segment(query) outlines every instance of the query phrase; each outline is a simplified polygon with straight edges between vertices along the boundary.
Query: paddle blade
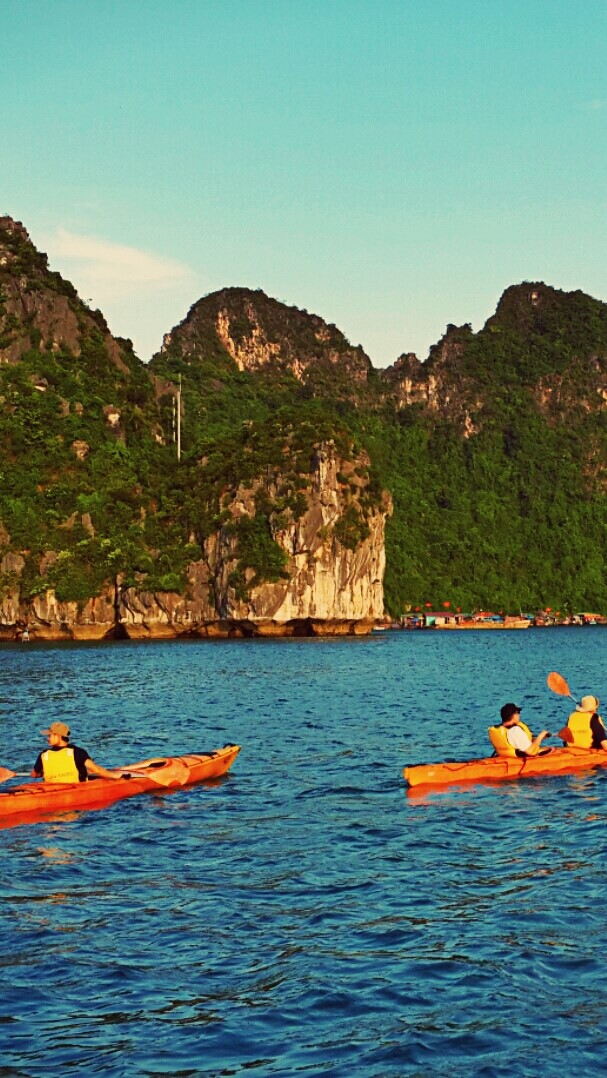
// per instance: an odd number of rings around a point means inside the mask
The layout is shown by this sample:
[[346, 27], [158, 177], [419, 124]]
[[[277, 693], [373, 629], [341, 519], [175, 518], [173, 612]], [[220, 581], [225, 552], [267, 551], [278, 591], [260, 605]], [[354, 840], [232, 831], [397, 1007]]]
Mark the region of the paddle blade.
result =
[[558, 672], [550, 672], [547, 677], [547, 685], [553, 692], [559, 695], [568, 696], [572, 695], [565, 679]]
[[5, 767], [0, 767], [0, 784], [16, 776], [17, 773]]
[[174, 760], [168, 766], [157, 772], [148, 771], [147, 776], [155, 782], [163, 786], [181, 786], [186, 784], [189, 776], [189, 769], [181, 760]]
[[142, 765], [127, 768], [123, 770], [135, 777], [145, 777], [160, 786], [170, 787], [186, 785], [189, 775], [189, 769], [181, 760], [175, 759], [165, 766], [162, 766], [162, 761], [155, 761], [157, 770], [152, 766], [143, 769]]

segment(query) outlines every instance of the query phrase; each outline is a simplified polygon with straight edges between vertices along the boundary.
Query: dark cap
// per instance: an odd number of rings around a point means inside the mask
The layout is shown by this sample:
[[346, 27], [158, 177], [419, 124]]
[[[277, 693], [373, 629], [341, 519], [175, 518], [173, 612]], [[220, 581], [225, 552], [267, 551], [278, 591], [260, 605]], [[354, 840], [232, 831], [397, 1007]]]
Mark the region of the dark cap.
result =
[[516, 714], [521, 712], [522, 708], [513, 703], [506, 703], [501, 709], [501, 716], [502, 722], [506, 722]]

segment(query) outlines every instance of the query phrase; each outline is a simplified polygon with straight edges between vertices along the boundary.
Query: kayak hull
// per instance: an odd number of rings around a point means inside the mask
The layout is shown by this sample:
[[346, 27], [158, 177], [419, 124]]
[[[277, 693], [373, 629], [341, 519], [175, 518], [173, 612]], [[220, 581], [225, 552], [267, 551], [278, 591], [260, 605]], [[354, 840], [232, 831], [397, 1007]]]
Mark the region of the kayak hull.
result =
[[554, 748], [548, 755], [524, 758], [514, 757], [493, 757], [461, 762], [450, 761], [441, 763], [409, 766], [403, 769], [404, 779], [409, 787], [440, 787], [453, 784], [498, 781], [543, 775], [577, 772], [607, 765], [607, 753], [600, 750], [589, 750], [569, 746], [565, 748]]
[[16, 786], [0, 793], [0, 827], [16, 822], [18, 818], [37, 817], [72, 810], [99, 808], [140, 793], [189, 786], [222, 776], [229, 770], [240, 750], [238, 745], [228, 745], [208, 753], [190, 754], [178, 757], [156, 758], [115, 769], [118, 774], [132, 776], [115, 780], [95, 777], [86, 782], [74, 783], [48, 783], [37, 781]]

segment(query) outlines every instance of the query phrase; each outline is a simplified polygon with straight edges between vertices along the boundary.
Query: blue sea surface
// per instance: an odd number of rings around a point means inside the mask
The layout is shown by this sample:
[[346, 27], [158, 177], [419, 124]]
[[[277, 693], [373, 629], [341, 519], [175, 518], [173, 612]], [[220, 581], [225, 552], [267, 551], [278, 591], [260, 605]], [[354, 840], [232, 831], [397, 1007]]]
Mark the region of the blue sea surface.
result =
[[606, 770], [417, 794], [404, 788], [403, 765], [490, 754], [486, 731], [508, 699], [523, 706], [523, 717], [534, 730], [563, 726], [572, 702], [549, 693], [546, 674], [561, 671], [578, 697], [589, 692], [605, 699], [605, 628], [496, 632], [404, 632], [340, 639], [6, 646], [0, 649], [1, 764], [28, 770], [45, 743], [39, 732], [56, 718], [70, 723], [73, 739], [106, 767], [151, 756], [203, 751], [234, 741], [243, 747], [229, 775], [211, 784], [128, 799], [109, 807], [0, 831], [0, 917], [3, 969], [0, 1011], [0, 1074], [18, 1078], [73, 1074], [146, 1076], [305, 1075], [401, 1078], [603, 1075], [607, 1072], [606, 943]]

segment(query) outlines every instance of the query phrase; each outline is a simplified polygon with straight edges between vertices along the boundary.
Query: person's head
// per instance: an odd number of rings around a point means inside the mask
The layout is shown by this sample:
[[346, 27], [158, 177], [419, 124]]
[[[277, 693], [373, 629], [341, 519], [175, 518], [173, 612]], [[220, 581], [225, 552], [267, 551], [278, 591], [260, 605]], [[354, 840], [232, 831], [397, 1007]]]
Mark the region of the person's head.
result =
[[50, 746], [55, 746], [60, 747], [68, 744], [70, 733], [70, 729], [68, 725], [59, 721], [50, 724], [50, 727], [41, 733], [47, 737]]
[[592, 695], [586, 695], [581, 700], [580, 704], [576, 705], [576, 711], [579, 712], [592, 714], [597, 711], [600, 703], [599, 699]]
[[520, 716], [521, 708], [513, 703], [506, 703], [501, 709], [500, 713], [501, 715], [502, 724], [508, 727], [514, 726], [518, 723]]

